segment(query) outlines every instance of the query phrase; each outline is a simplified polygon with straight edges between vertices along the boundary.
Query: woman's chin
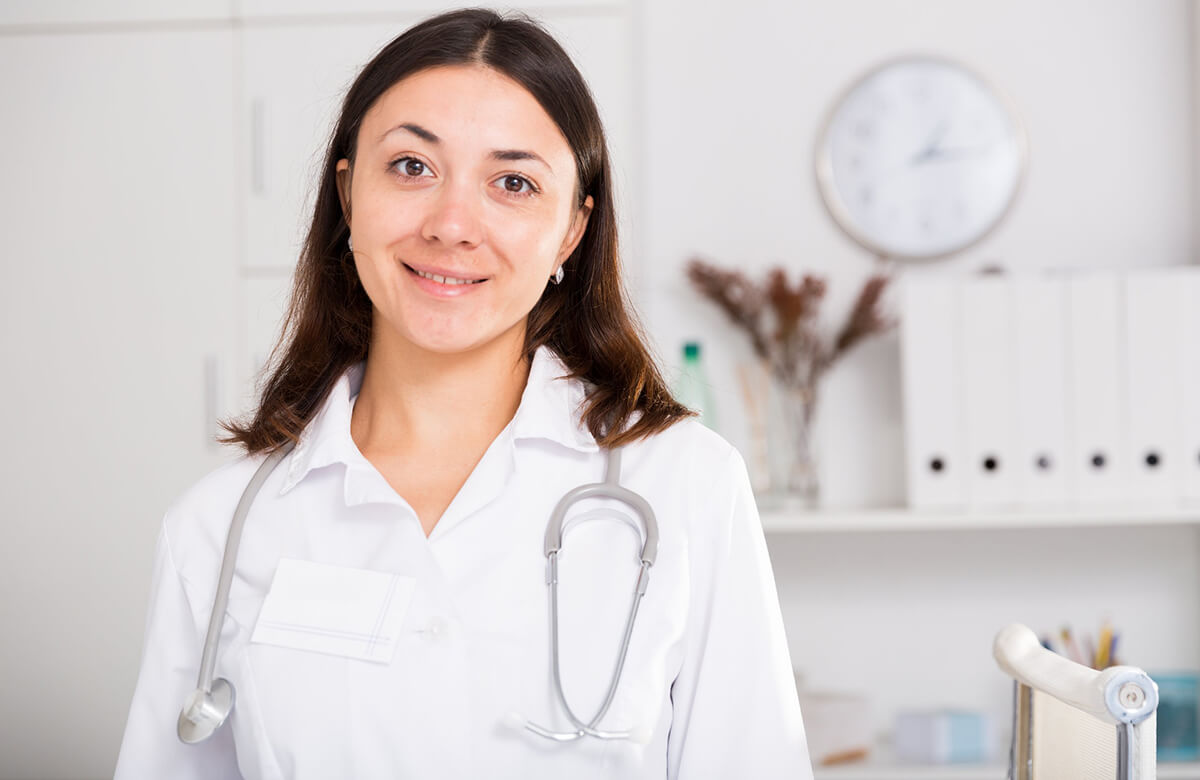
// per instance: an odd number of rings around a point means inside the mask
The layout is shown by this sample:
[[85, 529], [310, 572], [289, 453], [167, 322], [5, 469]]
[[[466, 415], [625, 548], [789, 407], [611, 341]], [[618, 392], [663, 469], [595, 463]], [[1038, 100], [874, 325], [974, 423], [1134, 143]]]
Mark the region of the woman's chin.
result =
[[410, 335], [403, 340], [407, 342], [408, 348], [416, 351], [443, 355], [460, 354], [478, 350], [496, 342], [496, 336], [487, 336], [481, 337], [478, 330], [463, 331], [451, 330], [440, 332], [431, 332], [427, 330], [422, 332], [418, 335]]

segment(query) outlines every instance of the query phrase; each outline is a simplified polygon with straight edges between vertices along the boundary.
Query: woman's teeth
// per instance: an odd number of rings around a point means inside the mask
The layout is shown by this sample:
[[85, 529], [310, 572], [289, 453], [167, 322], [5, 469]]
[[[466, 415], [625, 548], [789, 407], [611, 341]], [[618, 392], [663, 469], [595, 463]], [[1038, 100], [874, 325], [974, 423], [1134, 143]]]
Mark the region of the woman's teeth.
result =
[[411, 269], [418, 275], [439, 283], [452, 285], [469, 284], [477, 283], [484, 280], [480, 279], [474, 280], [462, 279], [451, 277], [446, 277], [434, 274], [427, 273], [416, 269]]

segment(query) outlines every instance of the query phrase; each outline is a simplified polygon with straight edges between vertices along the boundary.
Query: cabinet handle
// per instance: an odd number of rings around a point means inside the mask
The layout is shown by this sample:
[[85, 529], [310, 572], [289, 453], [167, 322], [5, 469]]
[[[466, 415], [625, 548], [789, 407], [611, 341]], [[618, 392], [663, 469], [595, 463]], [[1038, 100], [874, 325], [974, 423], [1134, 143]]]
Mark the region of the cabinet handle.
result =
[[251, 100], [250, 114], [251, 136], [250, 150], [251, 190], [253, 195], [263, 195], [265, 191], [265, 180], [263, 138], [265, 103], [264, 98], [256, 97]]

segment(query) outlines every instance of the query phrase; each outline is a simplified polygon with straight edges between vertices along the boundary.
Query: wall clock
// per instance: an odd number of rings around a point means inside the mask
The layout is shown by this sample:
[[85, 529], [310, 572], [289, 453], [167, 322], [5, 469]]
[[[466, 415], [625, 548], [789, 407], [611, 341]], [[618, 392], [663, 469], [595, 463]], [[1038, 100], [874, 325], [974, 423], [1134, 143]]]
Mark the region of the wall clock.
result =
[[855, 241], [880, 256], [901, 259], [927, 259], [946, 256], [972, 245], [988, 234], [1011, 208], [1026, 166], [1027, 144], [1025, 131], [1009, 101], [973, 70], [952, 60], [931, 56], [909, 56], [888, 61], [860, 78], [836, 102], [817, 141], [816, 178], [825, 204], [838, 225]]

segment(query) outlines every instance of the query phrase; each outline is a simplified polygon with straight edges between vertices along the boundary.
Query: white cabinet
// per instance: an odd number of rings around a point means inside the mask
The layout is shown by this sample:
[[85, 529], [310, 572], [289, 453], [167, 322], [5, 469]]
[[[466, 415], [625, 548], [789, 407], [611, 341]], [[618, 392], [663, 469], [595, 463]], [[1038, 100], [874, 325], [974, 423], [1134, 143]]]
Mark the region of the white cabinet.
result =
[[173, 0], [169, 2], [159, 2], [155, 0], [5, 0], [0, 6], [0, 25], [35, 25], [126, 24], [136, 22], [172, 22], [226, 19], [230, 16], [234, 0]]
[[[0, 101], [7, 119], [0, 131], [0, 233], [4, 234], [0, 351], [4, 355], [3, 414], [4, 525], [7, 539], [0, 560], [8, 586], [0, 597], [6, 641], [0, 644], [7, 710], [0, 733], [4, 777], [97, 777], [111, 771], [133, 688], [147, 600], [150, 556], [164, 509], [185, 487], [228, 456], [210, 444], [214, 414], [223, 410], [221, 367], [234, 342], [235, 274], [231, 31], [160, 31], [7, 36], [0, 47], [0, 72], [20, 77], [0, 79]], [[217, 367], [216, 395], [210, 394], [206, 366]]]
[[244, 64], [239, 99], [239, 138], [247, 164], [240, 168], [238, 182], [245, 204], [244, 254], [247, 268], [289, 273], [296, 263], [312, 211], [326, 146], [343, 97], [361, 66], [414, 19], [387, 22], [248, 27], [240, 33]]

